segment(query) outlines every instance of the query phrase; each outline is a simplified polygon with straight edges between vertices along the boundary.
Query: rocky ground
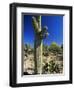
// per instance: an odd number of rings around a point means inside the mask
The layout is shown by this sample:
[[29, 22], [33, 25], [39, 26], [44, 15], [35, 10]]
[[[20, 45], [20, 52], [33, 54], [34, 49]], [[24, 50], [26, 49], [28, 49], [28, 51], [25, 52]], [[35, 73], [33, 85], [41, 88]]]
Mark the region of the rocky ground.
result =
[[[55, 55], [55, 54], [50, 52], [48, 55], [43, 55], [43, 64], [42, 62], [43, 68], [43, 74], [49, 74], [47, 73], [51, 74], [58, 73], [62, 73], [63, 71], [63, 56], [60, 54]], [[34, 63], [34, 54], [32, 53], [28, 53], [30, 54], [25, 53], [23, 59], [23, 71], [25, 75], [30, 74], [34, 74], [34, 66], [35, 68]]]

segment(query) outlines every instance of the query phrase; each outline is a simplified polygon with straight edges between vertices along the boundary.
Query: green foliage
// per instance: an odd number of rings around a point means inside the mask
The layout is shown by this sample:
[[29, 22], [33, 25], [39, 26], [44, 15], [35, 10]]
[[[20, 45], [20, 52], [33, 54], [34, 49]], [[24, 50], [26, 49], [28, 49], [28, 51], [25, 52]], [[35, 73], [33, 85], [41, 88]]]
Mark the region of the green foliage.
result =
[[55, 61], [50, 61], [49, 64], [49, 72], [52, 73], [59, 73], [60, 71], [59, 65], [54, 62]]
[[47, 55], [46, 56], [50, 53], [48, 52], [51, 52], [55, 54], [63, 54], [63, 45], [59, 46], [54, 42], [49, 46], [47, 45], [43, 45], [43, 55]]
[[56, 64], [55, 61], [50, 61], [50, 62], [45, 64], [43, 67], [43, 73], [48, 73], [52, 74], [53, 73], [60, 73], [60, 69], [59, 64]]
[[55, 53], [61, 53], [62, 52], [60, 46], [59, 46], [54, 42], [50, 45], [49, 50], [50, 52]]

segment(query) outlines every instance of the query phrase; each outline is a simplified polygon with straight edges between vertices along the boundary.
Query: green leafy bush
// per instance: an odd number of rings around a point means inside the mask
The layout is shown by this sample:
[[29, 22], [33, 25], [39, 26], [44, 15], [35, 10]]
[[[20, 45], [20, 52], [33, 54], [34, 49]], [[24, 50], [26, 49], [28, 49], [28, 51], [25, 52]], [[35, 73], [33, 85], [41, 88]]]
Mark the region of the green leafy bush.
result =
[[57, 53], [61, 53], [62, 51], [60, 46], [59, 46], [54, 42], [50, 45], [49, 50], [49, 51], [56, 54]]

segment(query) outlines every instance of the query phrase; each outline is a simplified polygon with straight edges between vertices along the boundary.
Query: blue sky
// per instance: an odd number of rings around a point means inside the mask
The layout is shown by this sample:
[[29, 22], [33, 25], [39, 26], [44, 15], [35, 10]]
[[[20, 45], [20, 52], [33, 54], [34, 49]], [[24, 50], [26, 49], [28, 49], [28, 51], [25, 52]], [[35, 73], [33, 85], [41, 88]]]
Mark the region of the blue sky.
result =
[[[49, 45], [53, 42], [55, 42], [59, 45], [63, 44], [63, 16], [59, 15], [50, 15], [44, 16], [44, 14], [41, 18], [41, 23], [42, 27], [45, 26], [49, 27], [48, 28], [48, 30], [49, 36], [45, 39], [43, 41], [44, 44]], [[34, 29], [32, 23], [32, 15], [24, 15], [23, 18], [23, 43], [25, 44], [26, 43], [31, 45], [32, 47], [34, 44]]]

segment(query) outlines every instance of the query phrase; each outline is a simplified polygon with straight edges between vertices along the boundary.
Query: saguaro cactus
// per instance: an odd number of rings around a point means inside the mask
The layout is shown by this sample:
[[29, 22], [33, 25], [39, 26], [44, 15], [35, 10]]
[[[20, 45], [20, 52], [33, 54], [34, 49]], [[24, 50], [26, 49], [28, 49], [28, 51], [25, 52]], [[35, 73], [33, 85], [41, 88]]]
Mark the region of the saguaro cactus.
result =
[[42, 74], [42, 48], [43, 38], [45, 38], [48, 34], [46, 30], [47, 30], [47, 27], [44, 27], [42, 31], [41, 22], [41, 15], [38, 16], [34, 16], [32, 17], [32, 21], [35, 33], [35, 37], [34, 46], [34, 52], [35, 50], [34, 54], [35, 68], [35, 74]]

